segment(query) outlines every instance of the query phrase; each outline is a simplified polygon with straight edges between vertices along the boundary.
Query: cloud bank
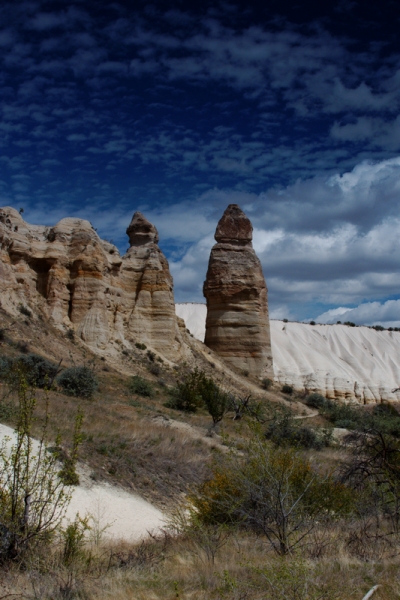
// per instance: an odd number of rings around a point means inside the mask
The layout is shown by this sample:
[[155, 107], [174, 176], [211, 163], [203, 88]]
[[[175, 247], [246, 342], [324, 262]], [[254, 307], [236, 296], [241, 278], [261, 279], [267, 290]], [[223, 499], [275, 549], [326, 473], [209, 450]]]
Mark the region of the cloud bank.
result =
[[[183, 300], [202, 300], [201, 291], [216, 224], [227, 204], [231, 202], [238, 202], [252, 220], [254, 227], [254, 247], [262, 263], [268, 286], [272, 314], [277, 317], [316, 318], [315, 307], [357, 304], [370, 300], [384, 299], [400, 296], [400, 157], [377, 163], [363, 162], [347, 173], [302, 181], [281, 190], [270, 191], [259, 195], [217, 190], [209, 191], [199, 198], [197, 209], [191, 203], [184, 235], [186, 239], [192, 235], [193, 241], [181, 257], [170, 260], [178, 295]], [[394, 314], [399, 307], [397, 303], [386, 305], [391, 307], [391, 313], [382, 313], [375, 302], [368, 304], [370, 313], [357, 312], [372, 321], [400, 319], [400, 313]], [[173, 237], [172, 224], [160, 214], [160, 229], [166, 238]], [[199, 216], [200, 228], [196, 228], [196, 209]], [[182, 204], [179, 210], [184, 214], [185, 208]], [[370, 312], [376, 309], [376, 317]]]

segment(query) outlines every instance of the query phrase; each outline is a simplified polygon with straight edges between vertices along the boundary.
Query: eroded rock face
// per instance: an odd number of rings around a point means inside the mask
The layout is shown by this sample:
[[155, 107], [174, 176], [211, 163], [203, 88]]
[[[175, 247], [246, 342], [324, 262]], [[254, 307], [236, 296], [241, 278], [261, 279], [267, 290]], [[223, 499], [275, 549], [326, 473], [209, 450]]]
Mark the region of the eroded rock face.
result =
[[127, 346], [138, 341], [142, 342], [172, 361], [177, 360], [182, 353], [182, 343], [174, 307], [173, 284], [168, 263], [158, 246], [158, 231], [140, 212], [135, 213], [127, 231], [130, 241], [130, 248], [122, 258], [115, 246], [101, 239], [88, 221], [71, 218], [63, 219], [53, 227], [29, 225], [14, 208], [0, 208], [0, 289], [2, 307], [12, 313], [18, 313], [18, 305], [27, 305], [31, 308], [42, 310], [58, 327], [72, 327], [84, 341], [95, 348], [102, 349], [113, 343], [121, 343]]
[[217, 243], [212, 249], [205, 283], [203, 289], [207, 302], [207, 311], [205, 344], [219, 354], [231, 366], [259, 377], [273, 377], [272, 359], [267, 296], [267, 290], [260, 262], [252, 246], [252, 224], [237, 204], [232, 204], [227, 207], [217, 227], [215, 237]]

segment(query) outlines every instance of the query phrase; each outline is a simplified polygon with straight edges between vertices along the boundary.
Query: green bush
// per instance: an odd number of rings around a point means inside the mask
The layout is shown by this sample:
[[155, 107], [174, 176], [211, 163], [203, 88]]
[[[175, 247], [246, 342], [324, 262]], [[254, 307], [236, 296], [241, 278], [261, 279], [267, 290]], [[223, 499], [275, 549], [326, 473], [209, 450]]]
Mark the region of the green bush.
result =
[[328, 430], [316, 430], [301, 424], [298, 420], [294, 420], [290, 413], [285, 413], [277, 417], [269, 424], [264, 436], [273, 442], [277, 446], [287, 447], [291, 446], [299, 448], [321, 450], [324, 446], [328, 446], [332, 440]]
[[6, 357], [2, 356], [0, 356], [0, 380], [4, 380], [8, 377], [11, 361], [11, 360]]
[[170, 391], [171, 397], [166, 404], [167, 407], [188, 412], [196, 412], [198, 408], [204, 405], [204, 402], [201, 393], [201, 384], [205, 374], [196, 368], [194, 371], [189, 374]]
[[273, 381], [269, 378], [264, 378], [262, 381], [262, 388], [266, 390], [270, 389], [271, 385], [272, 387]]
[[90, 399], [93, 395], [98, 386], [98, 382], [93, 372], [93, 370], [86, 366], [79, 367], [74, 367], [66, 369], [61, 373], [57, 379], [57, 382], [65, 393], [72, 396], [80, 397]]
[[316, 393], [311, 393], [305, 397], [305, 403], [309, 406], [320, 409], [321, 408], [326, 405], [326, 398], [320, 394]]
[[141, 343], [137, 342], [136, 344], [135, 342], [135, 347], [142, 350], [144, 350], [148, 347], [143, 343]]
[[230, 402], [229, 395], [221, 390], [217, 384], [211, 379], [204, 376], [200, 384], [200, 393], [207, 410], [212, 418], [214, 425], [222, 420], [229, 407]]
[[212, 466], [212, 477], [200, 484], [190, 497], [191, 508], [196, 522], [205, 524], [224, 523], [228, 525], [251, 529], [264, 538], [278, 554], [285, 555], [305, 543], [305, 539], [321, 520], [336, 519], [351, 512], [354, 506], [354, 492], [346, 486], [335, 481], [331, 474], [316, 473], [308, 459], [291, 449], [273, 447], [267, 442], [255, 438], [251, 440], [240, 456], [234, 453], [219, 457]]
[[153, 388], [149, 381], [140, 376], [136, 375], [130, 378], [128, 386], [130, 392], [145, 397], [149, 397], [149, 398], [153, 396]]
[[20, 375], [23, 375], [25, 380], [28, 385], [39, 388], [49, 387], [57, 374], [57, 366], [39, 355], [32, 353], [27, 354], [23, 354], [13, 359], [5, 357], [0, 358], [0, 379], [7, 381], [10, 385], [20, 380]]
[[293, 393], [293, 387], [289, 385], [285, 384], [284, 384], [281, 389], [282, 393], [289, 394], [289, 395]]
[[230, 408], [230, 397], [214, 382], [212, 378], [207, 377], [205, 373], [196, 369], [190, 373], [170, 391], [171, 396], [170, 400], [166, 403], [167, 407], [188, 412], [194, 412], [200, 407], [205, 406], [213, 420], [214, 424], [219, 422]]
[[356, 406], [337, 403], [326, 399], [325, 404], [321, 407], [320, 412], [337, 427], [358, 431], [374, 430], [384, 434], [388, 434], [400, 439], [400, 416], [396, 409], [390, 404], [380, 404], [375, 406], [372, 412], [361, 406]]

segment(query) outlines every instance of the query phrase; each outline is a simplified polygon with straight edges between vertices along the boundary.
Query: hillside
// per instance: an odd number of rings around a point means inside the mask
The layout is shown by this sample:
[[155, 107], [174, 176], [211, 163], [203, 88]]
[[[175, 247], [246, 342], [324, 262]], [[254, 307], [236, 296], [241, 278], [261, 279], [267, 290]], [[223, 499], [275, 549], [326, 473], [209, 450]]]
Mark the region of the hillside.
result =
[[[366, 327], [349, 327], [345, 325], [311, 325], [302, 323], [271, 320], [271, 337], [275, 380], [281, 384], [289, 384], [300, 390], [317, 391], [330, 398], [335, 398], [349, 401], [354, 400], [361, 403], [373, 403], [385, 400], [396, 401], [400, 400], [400, 393], [392, 391], [400, 386], [400, 333], [391, 331], [379, 331]], [[204, 339], [206, 308], [204, 304], [187, 303], [176, 305], [176, 314], [184, 319], [187, 327], [198, 340]]]

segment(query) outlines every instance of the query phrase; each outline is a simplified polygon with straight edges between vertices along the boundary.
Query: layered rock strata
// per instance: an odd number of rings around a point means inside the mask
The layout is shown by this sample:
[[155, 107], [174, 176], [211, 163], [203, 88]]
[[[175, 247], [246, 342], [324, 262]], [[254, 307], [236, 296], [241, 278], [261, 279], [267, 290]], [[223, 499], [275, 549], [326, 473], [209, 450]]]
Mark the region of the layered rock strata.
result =
[[230, 366], [258, 377], [273, 377], [273, 372], [266, 283], [263, 276], [261, 264], [252, 246], [252, 224], [237, 204], [232, 204], [227, 207], [217, 226], [215, 237], [217, 244], [212, 248], [203, 292], [207, 302], [207, 310], [205, 344], [221, 356]]
[[182, 351], [182, 343], [174, 307], [173, 284], [167, 260], [158, 246], [158, 234], [156, 229], [140, 212], [135, 213], [127, 230], [131, 246], [122, 258], [114, 245], [101, 239], [88, 221], [74, 218], [64, 218], [53, 227], [31, 225], [25, 222], [20, 214], [12, 207], [0, 208], [0, 287], [2, 307], [9, 312], [16, 314], [20, 305], [42, 311], [56, 326], [72, 328], [83, 341], [97, 349], [106, 349], [110, 344], [117, 343], [127, 346], [139, 341], [172, 361], [178, 360]]

